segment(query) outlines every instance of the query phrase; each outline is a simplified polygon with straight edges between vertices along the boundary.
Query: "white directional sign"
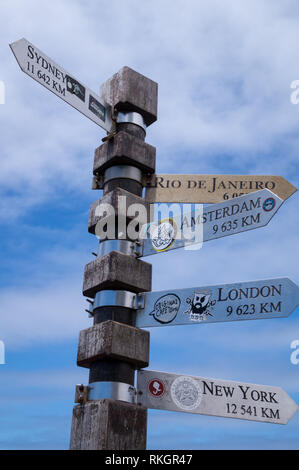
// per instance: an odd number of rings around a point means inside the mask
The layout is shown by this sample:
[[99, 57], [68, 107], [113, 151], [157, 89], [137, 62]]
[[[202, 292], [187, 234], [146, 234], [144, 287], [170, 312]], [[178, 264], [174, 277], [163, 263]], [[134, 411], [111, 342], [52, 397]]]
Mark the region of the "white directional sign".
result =
[[[196, 243], [199, 240], [190, 238], [190, 231], [196, 232], [196, 228], [202, 228], [202, 241], [204, 242], [215, 239], [258, 228], [267, 225], [284, 201], [267, 189], [256, 192], [220, 203], [212, 205], [204, 206], [203, 213], [199, 215], [191, 212], [188, 216], [184, 215], [177, 218], [171, 218], [159, 222], [154, 222], [144, 227], [141, 232], [141, 237], [143, 240], [143, 247], [142, 256], [146, 256], [178, 248]], [[185, 237], [185, 233], [188, 233], [188, 237]]]
[[112, 130], [111, 108], [95, 93], [76, 79], [24, 38], [10, 44], [10, 46], [21, 69], [21, 70], [76, 109], [93, 121], [108, 132]]
[[143, 293], [139, 295], [138, 300], [145, 307], [137, 310], [136, 326], [140, 328], [160, 326], [187, 325], [222, 322], [264, 319], [287, 317], [294, 311], [299, 304], [299, 287], [288, 278], [280, 278], [220, 285], [189, 288], [176, 290]]
[[265, 422], [276, 424], [286, 424], [298, 409], [297, 405], [282, 388], [272, 386], [260, 385], [198, 377], [187, 376], [154, 371], [138, 371], [137, 375], [138, 403], [147, 408], [160, 409], [223, 417]]

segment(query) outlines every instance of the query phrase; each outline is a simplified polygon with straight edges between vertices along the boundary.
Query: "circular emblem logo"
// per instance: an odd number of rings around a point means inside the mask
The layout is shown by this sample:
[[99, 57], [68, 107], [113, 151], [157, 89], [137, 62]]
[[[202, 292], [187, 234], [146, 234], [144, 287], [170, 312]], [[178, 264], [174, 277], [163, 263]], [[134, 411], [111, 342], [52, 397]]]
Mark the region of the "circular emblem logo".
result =
[[275, 203], [276, 203], [274, 198], [268, 198], [264, 201], [263, 206], [263, 210], [267, 212], [272, 211], [274, 209], [275, 205]]
[[189, 411], [193, 410], [198, 407], [201, 401], [202, 397], [202, 391], [200, 386], [197, 381], [190, 377], [181, 376], [174, 380], [171, 386], [171, 396], [173, 400], [177, 407], [183, 409], [181, 410]]
[[173, 219], [165, 219], [160, 222], [154, 229], [152, 235], [152, 245], [155, 250], [159, 252], [163, 251], [167, 249], [171, 246], [174, 241], [176, 234], [176, 225]]
[[153, 312], [149, 313], [154, 317], [156, 321], [163, 324], [167, 324], [172, 322], [176, 317], [180, 307], [181, 302], [179, 297], [174, 294], [166, 294], [159, 298], [155, 303]]
[[150, 394], [155, 397], [161, 397], [164, 393], [165, 389], [164, 385], [162, 381], [158, 379], [154, 379], [150, 381], [148, 387]]

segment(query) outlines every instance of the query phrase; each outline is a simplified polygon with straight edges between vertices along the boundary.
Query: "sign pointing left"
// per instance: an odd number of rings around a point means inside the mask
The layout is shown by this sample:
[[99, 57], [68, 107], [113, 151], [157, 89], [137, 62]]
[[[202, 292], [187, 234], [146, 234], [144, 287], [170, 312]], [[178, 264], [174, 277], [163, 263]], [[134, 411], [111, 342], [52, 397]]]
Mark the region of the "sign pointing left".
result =
[[113, 123], [111, 117], [111, 108], [96, 94], [71, 75], [29, 42], [23, 38], [9, 45], [22, 71], [28, 75], [90, 119], [108, 132], [112, 131]]

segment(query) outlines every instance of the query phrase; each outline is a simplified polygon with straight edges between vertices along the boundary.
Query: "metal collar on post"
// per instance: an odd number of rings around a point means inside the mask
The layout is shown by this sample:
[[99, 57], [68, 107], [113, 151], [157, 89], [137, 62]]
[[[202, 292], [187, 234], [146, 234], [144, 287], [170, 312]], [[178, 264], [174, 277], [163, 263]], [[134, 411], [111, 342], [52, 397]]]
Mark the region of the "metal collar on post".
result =
[[105, 171], [104, 176], [104, 184], [105, 184], [109, 181], [115, 179], [131, 179], [136, 181], [141, 184], [142, 184], [143, 178], [142, 171], [138, 168], [133, 166], [127, 165], [117, 165], [115, 166], [110, 167]]
[[91, 382], [88, 387], [88, 400], [99, 400], [105, 398], [115, 400], [119, 400], [134, 404], [137, 402], [136, 397], [136, 389], [132, 385], [120, 382]]
[[116, 121], [118, 124], [123, 123], [131, 123], [140, 126], [145, 132], [146, 130], [146, 125], [144, 121], [143, 117], [140, 113], [134, 112], [118, 112]]
[[115, 240], [104, 240], [99, 244], [98, 255], [100, 257], [111, 252], [112, 251], [118, 251], [124, 254], [131, 255], [133, 256], [134, 254], [135, 247], [135, 243], [131, 241], [118, 239], [113, 239]]
[[129, 291], [121, 290], [104, 290], [97, 292], [93, 304], [93, 311], [98, 308], [103, 307], [117, 306], [124, 307], [136, 310], [143, 307], [141, 294], [137, 294]]
[[111, 240], [104, 240], [100, 242], [98, 252], [98, 257], [105, 255], [112, 251], [118, 251], [124, 254], [130, 255], [138, 258], [143, 256], [144, 245], [142, 240], [133, 241], [118, 239]]

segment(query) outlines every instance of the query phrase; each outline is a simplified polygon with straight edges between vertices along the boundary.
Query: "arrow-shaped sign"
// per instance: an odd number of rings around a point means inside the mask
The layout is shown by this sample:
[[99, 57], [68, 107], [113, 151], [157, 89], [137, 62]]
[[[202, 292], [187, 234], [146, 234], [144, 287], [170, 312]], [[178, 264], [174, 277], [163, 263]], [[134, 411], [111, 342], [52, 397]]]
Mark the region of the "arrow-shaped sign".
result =
[[10, 44], [10, 46], [21, 69], [24, 72], [42, 85], [86, 116], [108, 132], [112, 130], [111, 108], [95, 93], [80, 82], [24, 38]]
[[143, 406], [149, 408], [192, 413], [265, 422], [276, 424], [286, 424], [298, 409], [297, 405], [282, 388], [264, 385], [259, 385], [206, 378], [172, 374], [156, 371], [142, 371], [137, 372], [138, 403]]
[[288, 278], [280, 278], [211, 286], [197, 287], [166, 291], [142, 293], [138, 295], [138, 303], [144, 307], [138, 309], [136, 319], [136, 326], [140, 328], [160, 326], [187, 325], [222, 322], [264, 319], [287, 317], [294, 311], [299, 304], [299, 287]]
[[175, 218], [170, 218], [158, 222], [154, 222], [143, 227], [141, 231], [142, 247], [142, 252], [141, 256], [146, 256], [178, 248], [189, 245], [196, 244], [250, 230], [258, 228], [267, 225], [284, 201], [270, 191], [266, 189], [213, 205], [204, 206], [202, 212], [198, 211], [194, 212]]
[[281, 176], [265, 175], [207, 175], [203, 174], [199, 175], [186, 175], [164, 174], [162, 175], [151, 175], [147, 177], [145, 181], [146, 191], [146, 200], [151, 203], [159, 202], [198, 203], [216, 203], [263, 189], [269, 189], [284, 201], [298, 190], [290, 183]]

